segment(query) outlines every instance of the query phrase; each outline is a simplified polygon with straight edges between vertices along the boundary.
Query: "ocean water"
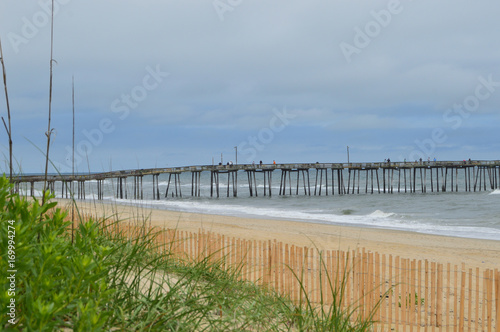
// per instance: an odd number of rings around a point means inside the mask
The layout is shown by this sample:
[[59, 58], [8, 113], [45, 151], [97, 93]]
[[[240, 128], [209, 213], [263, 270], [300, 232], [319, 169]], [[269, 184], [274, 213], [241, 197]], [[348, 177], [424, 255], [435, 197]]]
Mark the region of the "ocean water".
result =
[[[490, 189], [473, 192], [465, 192], [465, 183], [459, 174], [458, 183], [459, 191], [435, 192], [431, 194], [429, 178], [426, 193], [421, 192], [419, 178], [416, 193], [404, 193], [404, 185], [401, 193], [397, 193], [397, 183], [394, 187], [393, 193], [378, 193], [375, 182], [374, 194], [370, 194], [371, 184], [365, 194], [366, 180], [361, 176], [359, 194], [338, 195], [338, 187], [334, 186], [335, 194], [332, 195], [331, 181], [328, 188], [329, 196], [325, 195], [326, 188], [323, 182], [322, 196], [314, 196], [315, 173], [310, 171], [311, 196], [305, 195], [300, 178], [299, 195], [295, 195], [296, 191], [296, 179], [292, 179], [292, 195], [280, 196], [280, 171], [274, 171], [271, 197], [263, 195], [263, 175], [257, 175], [258, 197], [250, 197], [246, 173], [240, 172], [238, 176], [238, 197], [232, 197], [233, 190], [230, 186], [230, 197], [226, 197], [227, 193], [227, 176], [221, 176], [220, 198], [210, 198], [210, 172], [201, 173], [201, 197], [191, 197], [191, 173], [181, 174], [181, 189], [183, 197], [172, 197], [173, 176], [168, 198], [164, 197], [168, 183], [168, 175], [160, 174], [159, 185], [161, 200], [153, 200], [153, 182], [151, 176], [144, 176], [143, 181], [144, 200], [133, 200], [133, 178], [127, 180], [127, 199], [116, 199], [116, 180], [104, 180], [104, 200], [129, 205], [143, 205], [154, 208], [210, 214], [250, 217], [260, 219], [280, 219], [295, 220], [313, 224], [318, 223], [400, 230], [422, 233], [492, 240], [500, 240], [500, 189]], [[96, 181], [88, 181], [86, 187], [87, 199], [97, 199]], [[56, 183], [56, 196], [61, 197], [61, 184]], [[347, 185], [347, 172], [343, 177]]]

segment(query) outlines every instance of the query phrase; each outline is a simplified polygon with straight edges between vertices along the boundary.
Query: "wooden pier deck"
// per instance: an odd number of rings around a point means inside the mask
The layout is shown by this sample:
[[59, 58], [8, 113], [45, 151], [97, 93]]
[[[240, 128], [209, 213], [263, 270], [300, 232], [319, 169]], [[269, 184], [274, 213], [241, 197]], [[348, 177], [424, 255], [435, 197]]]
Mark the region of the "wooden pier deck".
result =
[[[238, 174], [246, 172], [249, 196], [271, 196], [272, 176], [275, 171], [279, 171], [280, 179], [279, 195], [336, 195], [370, 193], [400, 193], [462, 191], [476, 191], [499, 189], [500, 169], [500, 160], [490, 161], [468, 161], [412, 162], [320, 163], [256, 164], [222, 165], [208, 165], [112, 171], [108, 172], [71, 175], [50, 175], [47, 180], [49, 189], [55, 192], [56, 183], [61, 183], [61, 196], [67, 198], [73, 196], [79, 199], [86, 199], [86, 182], [93, 181], [97, 182], [97, 199], [103, 199], [104, 181], [112, 178], [116, 186], [116, 198], [144, 199], [143, 180], [144, 176], [151, 176], [153, 185], [152, 197], [157, 200], [168, 197], [182, 197], [181, 184], [181, 174], [191, 172], [191, 197], [201, 197], [201, 173], [210, 171], [210, 197], [220, 197], [223, 193], [220, 186], [226, 184], [225, 193], [227, 197], [238, 197]], [[12, 180], [18, 193], [21, 184], [30, 184], [30, 196], [35, 194], [35, 183], [44, 182], [44, 175], [15, 176]], [[159, 191], [159, 178], [160, 174], [168, 174], [167, 188], [164, 194]], [[133, 180], [132, 193], [127, 191], [127, 179]], [[263, 179], [263, 189], [258, 190], [257, 178]], [[310, 170], [315, 170], [314, 180], [310, 176]]]

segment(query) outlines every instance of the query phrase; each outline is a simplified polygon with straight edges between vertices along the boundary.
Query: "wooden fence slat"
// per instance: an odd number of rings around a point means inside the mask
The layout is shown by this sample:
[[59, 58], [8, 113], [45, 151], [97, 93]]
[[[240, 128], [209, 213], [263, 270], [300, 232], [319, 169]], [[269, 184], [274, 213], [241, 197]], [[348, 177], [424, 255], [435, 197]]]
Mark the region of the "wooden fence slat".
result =
[[297, 295], [296, 278], [295, 279], [294, 275], [296, 272], [295, 267], [297, 266], [296, 257], [296, 249], [295, 245], [292, 244], [290, 247], [290, 257], [288, 269], [289, 273], [290, 291], [290, 297], [295, 303], [298, 299]]
[[387, 283], [385, 279], [386, 271], [386, 256], [385, 253], [382, 257], [381, 269], [382, 269], [379, 281], [381, 284], [381, 297], [382, 295], [381, 303], [381, 307], [379, 311], [378, 310], [379, 314], [378, 318], [381, 323], [381, 331], [385, 330], [384, 329], [384, 323], [387, 319], [386, 313], [387, 303], [388, 301], [386, 300], [387, 296], [386, 294], [388, 290]]
[[291, 297], [295, 303], [297, 303], [299, 298], [298, 295], [298, 271], [297, 273], [298, 265], [298, 250], [296, 246], [292, 244], [290, 247], [290, 265], [289, 270], [290, 268], [291, 288]]
[[201, 246], [200, 241], [200, 231], [196, 232], [198, 233], [193, 233], [194, 246], [195, 253], [194, 262], [199, 263], [200, 261], [201, 252], [200, 247]]
[[495, 269], [495, 285], [496, 293], [495, 297], [496, 313], [496, 321], [495, 319], [496, 328], [497, 332], [500, 332], [500, 271], [497, 269]]
[[298, 284], [299, 299], [299, 303], [303, 304], [304, 292], [303, 287], [305, 290], [304, 279], [304, 254], [303, 252], [304, 248], [302, 247], [297, 247], [298, 255], [297, 254], [298, 262], [298, 268], [297, 275], [299, 279], [298, 281], [299, 285]]
[[479, 329], [479, 311], [481, 306], [480, 305], [480, 279], [480, 274], [479, 267], [476, 268], [476, 272], [475, 291], [476, 289], [475, 296], [475, 330], [478, 331]]
[[363, 268], [362, 275], [362, 279], [360, 285], [363, 290], [363, 295], [362, 304], [363, 302], [362, 318], [365, 319], [368, 315], [370, 300], [370, 294], [371, 290], [369, 286], [369, 275], [370, 271], [369, 266], [369, 255], [363, 247], [362, 270]]
[[488, 289], [487, 280], [487, 270], [486, 270], [484, 271], [483, 272], [483, 283], [482, 281], [483, 287], [483, 294], [481, 310], [482, 312], [482, 330], [485, 331], [486, 329], [487, 324], [486, 320], [486, 316], [487, 308], [486, 310], [487, 304], [487, 287]]
[[[376, 305], [378, 301], [382, 301], [379, 303], [382, 304], [383, 286], [380, 276], [381, 276], [380, 269], [380, 256], [378, 252], [374, 254], [374, 258], [375, 270], [373, 275], [375, 294], [374, 292], [372, 307]], [[376, 312], [374, 318], [376, 321], [380, 321], [380, 307], [379, 307]]]
[[[416, 311], [419, 310], [420, 306], [419, 296], [417, 291], [416, 290], [416, 260], [412, 260], [411, 262], [410, 271], [411, 271], [410, 276], [410, 283], [411, 287], [410, 290], [412, 305], [413, 309], [411, 309], [410, 314], [410, 321], [411, 323], [410, 328], [410, 332], [413, 332], [414, 328], [414, 326], [418, 326], [417, 323], [417, 318]], [[413, 300], [415, 296], [417, 299], [416, 303], [413, 306]]]
[[464, 317], [465, 313], [464, 314], [465, 308], [465, 291], [466, 277], [466, 273], [464, 269], [464, 266], [462, 264], [461, 279], [460, 300], [460, 312], [459, 329], [460, 331], [464, 331], [464, 327], [465, 319]]
[[[346, 289], [341, 289], [341, 284], [340, 280], [343, 263], [342, 262], [341, 255], [339, 250], [332, 250], [331, 255], [331, 263], [332, 267], [331, 269], [332, 273], [331, 277], [332, 281], [332, 297], [331, 304], [335, 303], [335, 294], [339, 295], [346, 291], [344, 290]], [[345, 293], [344, 295], [343, 297], [345, 297]]]
[[446, 270], [447, 282], [448, 286], [446, 289], [446, 314], [447, 312], [446, 319], [446, 328], [449, 329], [450, 325], [450, 320], [451, 300], [450, 296], [451, 282], [451, 264], [447, 262], [447, 272]]
[[[234, 268], [238, 271], [240, 272], [239, 274], [241, 277], [241, 271], [242, 273], [243, 271], [243, 262], [241, 248], [241, 239], [237, 238], [234, 243], [234, 249], [233, 249], [235, 253], [235, 261]], [[239, 280], [240, 278], [240, 277], [238, 278]]]
[[251, 254], [251, 241], [245, 240], [244, 241], [244, 254], [245, 268], [244, 279], [246, 280], [250, 280], [249, 274], [250, 268], [251, 267], [249, 263], [250, 262]]
[[241, 270], [241, 274], [243, 279], [246, 279], [247, 265], [246, 260], [247, 262], [247, 241], [243, 239], [240, 239], [240, 248]]
[[247, 273], [246, 277], [248, 281], [252, 281], [253, 282], [252, 276], [253, 266], [254, 268], [253, 261], [253, 257], [254, 259], [253, 252], [253, 242], [254, 241], [251, 240], [247, 241], [248, 250], [247, 269]]
[[263, 244], [261, 240], [259, 240], [257, 246], [258, 246], [257, 250], [258, 254], [258, 269], [257, 278], [259, 281], [260, 285], [263, 285], [264, 283], [264, 278], [263, 274], [264, 268], [264, 260], [263, 262], [264, 257], [264, 253]]
[[221, 255], [223, 259], [223, 267], [226, 272], [229, 266], [228, 263], [228, 256], [229, 258], [228, 251], [228, 242], [226, 239], [225, 235], [222, 235], [221, 238]]
[[333, 302], [332, 289], [330, 286], [332, 284], [333, 278], [333, 272], [332, 268], [333, 260], [333, 252], [329, 250], [327, 250], [325, 256], [326, 254], [325, 261], [325, 272], [324, 285], [325, 303], [330, 305]]
[[369, 287], [371, 288], [370, 295], [370, 302], [369, 313], [373, 312], [375, 308], [375, 301], [379, 299], [381, 297], [376, 295], [379, 293], [380, 285], [375, 284], [376, 278], [375, 274], [376, 268], [376, 258], [374, 253], [370, 251], [369, 256]]
[[309, 274], [309, 269], [310, 271], [309, 264], [309, 248], [305, 247], [304, 248], [304, 280], [305, 296], [310, 299], [310, 295], [309, 279], [310, 281]]
[[400, 298], [401, 300], [400, 287], [401, 274], [400, 265], [400, 257], [396, 255], [395, 262], [395, 287], [394, 285], [395, 291], [394, 290], [395, 296], [395, 316], [394, 314], [396, 326], [396, 330], [399, 330], [400, 322], [399, 314], [400, 310]]
[[230, 266], [233, 271], [237, 268], [237, 263], [238, 265], [237, 258], [237, 253], [238, 255], [236, 244], [236, 238], [232, 237], [231, 242], [229, 249], [230, 249], [230, 254], [231, 258], [230, 262]]
[[273, 288], [279, 291], [279, 280], [278, 269], [279, 255], [277, 241], [276, 239], [273, 240], [272, 249], [272, 282]]
[[422, 262], [420, 259], [418, 262], [418, 274], [417, 291], [419, 298], [424, 298], [425, 303], [421, 306], [424, 308], [419, 308], [417, 314], [418, 327], [419, 325], [420, 327], [423, 323], [425, 326], [425, 322], [422, 322], [422, 311], [423, 309], [425, 314], [425, 309], [427, 305], [427, 300], [425, 297], [425, 290], [422, 290], [423, 285], [422, 282], [422, 273], [424, 273], [422, 266]]
[[285, 294], [290, 294], [291, 292], [290, 274], [290, 270], [289, 268], [291, 264], [290, 263], [290, 252], [289, 245], [285, 243], [284, 252], [284, 256], [285, 254], [284, 261], [284, 267], [283, 265], [284, 273], [284, 284]]
[[340, 274], [338, 280], [338, 287], [345, 287], [346, 298], [344, 302], [344, 305], [346, 308], [351, 306], [351, 276], [353, 272], [350, 263], [351, 261], [349, 257], [349, 251], [345, 252], [342, 252], [339, 266], [340, 270], [339, 269]]
[[500, 332], [500, 271], [497, 269], [495, 269], [495, 285], [496, 293], [495, 297], [496, 311], [496, 322], [495, 320], [496, 328], [497, 332]]
[[407, 294], [406, 265], [406, 259], [401, 259], [400, 262], [400, 297], [399, 301], [400, 315], [400, 320], [403, 327], [403, 330], [405, 330], [407, 323], [407, 316], [406, 318], [407, 310], [407, 305], [408, 307], [407, 300], [408, 296]]
[[[361, 270], [360, 264], [360, 260], [361, 254], [358, 252], [353, 251], [352, 254], [352, 302], [350, 302], [357, 305], [355, 306], [360, 306], [361, 304], [359, 302], [361, 298], [360, 293], [359, 280], [360, 268]], [[357, 316], [355, 315], [354, 319], [357, 319]]]
[[318, 260], [317, 249], [315, 248], [310, 250], [311, 254], [310, 277], [311, 275], [311, 299], [313, 303], [318, 303], [319, 299], [318, 296], [319, 292], [318, 287], [318, 280], [319, 272], [317, 264]]
[[272, 251], [271, 253], [272, 248], [271, 244], [272, 244], [271, 240], [268, 240], [267, 243], [265, 254], [265, 274], [265, 283], [268, 287], [269, 286], [271, 279], [272, 255]]
[[435, 331], [436, 323], [436, 318], [437, 314], [436, 309], [436, 264], [435, 262], [431, 262], [431, 272], [430, 276], [431, 282], [431, 289], [430, 287], [431, 295], [431, 316], [430, 323], [432, 327], [432, 331]]
[[396, 310], [393, 306], [394, 291], [393, 288], [393, 260], [392, 255], [389, 255], [388, 265], [389, 271], [389, 278], [388, 276], [389, 288], [391, 289], [388, 294], [388, 317], [389, 329], [393, 324], [393, 310]]
[[180, 246], [180, 254], [182, 258], [182, 259], [186, 259], [187, 257], [185, 249], [185, 244], [186, 238], [184, 230], [183, 232], [182, 230], [179, 238]]
[[252, 275], [250, 279], [252, 282], [256, 283], [257, 281], [257, 271], [259, 267], [258, 266], [258, 262], [257, 245], [257, 241], [255, 240], [253, 240], [253, 244], [252, 263]]
[[279, 259], [279, 255], [277, 241], [276, 239], [273, 240], [272, 249], [272, 284], [274, 289], [278, 291], [279, 291], [279, 280], [278, 269], [277, 267]]
[[[432, 313], [432, 300], [431, 291], [429, 288], [429, 280], [430, 276], [429, 269], [429, 261], [425, 260], [424, 290], [424, 296], [426, 299], [427, 304], [426, 305], [426, 312], [427, 310]], [[432, 314], [430, 315], [425, 315], [424, 320], [425, 318], [425, 326], [432, 326]]]
[[279, 273], [279, 278], [281, 294], [284, 295], [285, 289], [285, 278], [284, 261], [285, 261], [284, 257], [285, 253], [284, 249], [283, 244], [282, 242], [279, 242], [279, 261], [278, 265]]
[[472, 287], [473, 275], [472, 268], [469, 269], [468, 286], [469, 284], [468, 291], [468, 298], [467, 302], [468, 306], [467, 311], [467, 322], [468, 330], [470, 331], [472, 327], [472, 319], [471, 319], [473, 315], [472, 314]]
[[458, 327], [459, 323], [458, 318], [459, 320], [458, 307], [458, 266], [454, 264], [454, 307], [453, 311], [454, 315], [454, 332], [458, 331]]
[[365, 313], [363, 317], [364, 319], [368, 318], [368, 316], [372, 306], [373, 290], [374, 289], [372, 283], [371, 274], [372, 276], [372, 259], [371, 254], [372, 253], [368, 252], [365, 255], [365, 270], [364, 277], [365, 279], [364, 286], [366, 290], [365, 293], [366, 300], [365, 303]]
[[[437, 267], [437, 310], [436, 308], [437, 313], [436, 320], [437, 318], [436, 327], [441, 327], [443, 323], [443, 291], [443, 264], [438, 264]], [[417, 297], [417, 301], [421, 301], [418, 299]]]
[[492, 322], [491, 324], [492, 318], [492, 308], [493, 298], [492, 300], [493, 294], [493, 270], [488, 269], [487, 272], [487, 314], [488, 332], [492, 332]]
[[321, 299], [322, 303], [326, 304], [330, 304], [327, 300], [328, 296], [328, 274], [328, 262], [330, 258], [327, 251], [323, 249], [322, 253], [320, 263], [322, 273], [321, 282]]
[[411, 263], [410, 259], [405, 259], [405, 271], [404, 269], [405, 277], [404, 281], [405, 283], [405, 300], [404, 300], [406, 308], [405, 309], [405, 318], [406, 326], [410, 326], [409, 327], [412, 332], [413, 322], [411, 319], [412, 315], [411, 314], [415, 307], [414, 302], [414, 294], [412, 294], [412, 290], [411, 285], [412, 285], [411, 278]]
[[316, 252], [315, 253], [314, 266], [313, 272], [314, 270], [314, 276], [315, 280], [314, 284], [315, 292], [314, 291], [315, 295], [314, 303], [321, 303], [321, 292], [322, 286], [321, 288], [322, 278], [322, 271], [321, 266], [322, 252], [317, 249], [312, 251]]

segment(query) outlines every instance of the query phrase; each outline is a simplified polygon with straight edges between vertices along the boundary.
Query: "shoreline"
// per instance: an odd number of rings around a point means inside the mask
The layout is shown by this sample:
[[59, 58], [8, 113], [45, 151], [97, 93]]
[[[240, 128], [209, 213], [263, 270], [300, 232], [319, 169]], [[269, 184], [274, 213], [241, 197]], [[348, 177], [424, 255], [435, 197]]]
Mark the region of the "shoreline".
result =
[[[334, 225], [294, 220], [289, 220], [242, 217], [184, 212], [161, 209], [145, 205], [139, 206], [100, 202], [76, 201], [81, 213], [91, 214], [98, 217], [111, 217], [121, 220], [142, 221], [147, 220], [149, 225], [192, 232], [196, 232], [200, 229], [233, 237], [251, 240], [276, 240], [285, 243], [301, 246], [315, 247], [328, 250], [354, 250], [361, 248], [382, 254], [420, 260], [426, 260], [457, 265], [464, 263], [469, 267], [496, 268], [500, 267], [500, 241], [465, 238], [428, 234], [406, 231], [354, 226]], [[53, 199], [58, 202], [60, 207], [71, 206], [71, 201], [67, 199]]]

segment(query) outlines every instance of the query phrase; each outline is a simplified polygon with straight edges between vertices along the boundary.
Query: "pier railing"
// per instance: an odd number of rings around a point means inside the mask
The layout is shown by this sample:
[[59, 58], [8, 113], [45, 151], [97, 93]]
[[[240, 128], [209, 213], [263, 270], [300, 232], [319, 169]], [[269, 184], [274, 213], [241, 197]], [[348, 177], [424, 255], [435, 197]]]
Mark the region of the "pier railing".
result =
[[[469, 167], [478, 166], [491, 167], [500, 166], [500, 160], [486, 161], [426, 161], [404, 162], [363, 162], [341, 163], [295, 163], [273, 164], [246, 164], [206, 165], [202, 165], [162, 168], [156, 168], [114, 171], [94, 173], [83, 173], [74, 175], [68, 174], [48, 175], [48, 181], [67, 181], [90, 180], [135, 176], [140, 176], [169, 173], [181, 173], [199, 171], [248, 171], [294, 169], [343, 169], [356, 168], [360, 169], [373, 168], [430, 167]], [[17, 182], [44, 181], [44, 175], [18, 175], [13, 178], [13, 182]]]
[[[499, 269], [473, 267], [433, 261], [411, 259], [368, 251], [363, 248], [350, 251], [330, 250], [320, 250], [314, 247], [304, 247], [276, 241], [247, 240], [201, 231], [197, 233], [155, 228], [156, 240], [158, 250], [172, 254], [176, 259], [195, 262], [203, 260], [221, 260], [223, 268], [240, 270], [242, 279], [271, 288], [298, 304], [306, 301], [318, 305], [339, 305], [343, 308], [355, 309], [353, 318], [368, 316], [374, 309], [375, 331], [500, 331], [500, 274]], [[145, 229], [119, 223], [114, 230], [132, 238]]]

